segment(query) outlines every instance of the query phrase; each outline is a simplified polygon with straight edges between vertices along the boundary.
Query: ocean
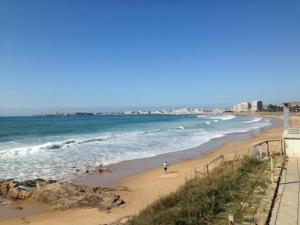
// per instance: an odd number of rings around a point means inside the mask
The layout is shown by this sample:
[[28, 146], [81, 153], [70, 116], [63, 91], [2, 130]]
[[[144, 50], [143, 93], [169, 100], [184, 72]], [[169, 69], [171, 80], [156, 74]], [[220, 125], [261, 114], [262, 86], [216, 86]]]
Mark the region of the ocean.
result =
[[78, 169], [82, 171], [89, 167], [97, 166], [101, 164], [106, 165], [126, 160], [149, 157], [165, 153], [178, 151], [195, 147], [210, 141], [215, 138], [219, 138], [228, 134], [244, 132], [260, 129], [271, 125], [271, 120], [264, 118], [256, 117], [224, 115], [119, 115], [109, 115], [105, 116], [35, 117], [0, 117], [0, 179], [12, 178], [20, 180], [40, 178], [65, 180], [71, 178]]

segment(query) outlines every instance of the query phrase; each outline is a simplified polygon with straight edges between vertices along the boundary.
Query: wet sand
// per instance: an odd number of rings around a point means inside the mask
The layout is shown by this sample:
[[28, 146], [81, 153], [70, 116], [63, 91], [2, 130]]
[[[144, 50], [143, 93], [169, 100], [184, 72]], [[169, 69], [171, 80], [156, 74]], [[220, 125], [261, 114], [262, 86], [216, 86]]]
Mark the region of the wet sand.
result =
[[17, 201], [17, 203], [9, 205], [9, 207], [0, 207], [0, 213], [1, 219], [0, 221], [3, 220], [16, 217], [21, 218], [31, 215], [44, 212], [49, 211], [49, 207], [48, 207], [44, 205], [31, 202], [27, 202], [19, 203]]
[[[277, 123], [275, 127], [265, 129], [260, 132], [252, 132], [244, 134], [228, 135], [226, 137], [214, 140], [213, 145], [209, 146], [204, 144], [198, 148], [178, 152], [176, 157], [172, 154], [166, 154], [158, 156], [158, 158], [153, 157], [146, 159], [127, 161], [118, 164], [112, 165], [114, 172], [103, 176], [78, 178], [75, 182], [84, 183], [95, 186], [100, 184], [126, 186], [130, 190], [119, 192], [121, 198], [125, 200], [126, 204], [118, 208], [111, 209], [111, 213], [101, 212], [96, 209], [84, 209], [60, 211], [49, 209], [45, 211], [21, 216], [15, 215], [15, 218], [3, 219], [0, 221], [2, 225], [23, 224], [25, 219], [27, 224], [37, 224], [46, 225], [50, 224], [65, 225], [80, 225], [84, 224], [95, 225], [109, 223], [128, 215], [132, 215], [137, 213], [146, 206], [160, 197], [177, 190], [179, 186], [183, 185], [187, 179], [194, 177], [194, 168], [202, 168], [205, 164], [221, 154], [227, 159], [233, 158], [236, 153], [246, 152], [255, 144], [264, 140], [281, 138], [282, 132], [282, 123]], [[172, 162], [168, 174], [164, 174], [161, 167], [161, 162], [165, 160], [166, 158], [168, 162]], [[137, 171], [137, 168], [142, 164], [143, 166], [142, 171]], [[296, 124], [300, 124], [298, 118]], [[185, 155], [188, 151], [190, 155]], [[202, 152], [204, 147], [206, 151]], [[154, 160], [157, 164], [153, 164]], [[118, 176], [112, 174], [120, 174]]]
[[183, 160], [196, 159], [202, 159], [205, 155], [227, 143], [234, 141], [241, 140], [245, 140], [249, 139], [255, 134], [261, 133], [270, 128], [277, 127], [281, 125], [282, 122], [277, 116], [272, 118], [271, 125], [258, 130], [253, 130], [248, 132], [227, 134], [223, 137], [211, 139], [211, 140], [197, 147], [180, 151], [167, 153], [151, 157], [131, 160], [122, 161], [105, 167], [111, 169], [112, 173], [105, 173], [100, 176], [91, 174], [85, 175], [81, 175], [71, 181], [72, 183], [97, 187], [98, 186], [117, 186], [121, 180], [125, 177], [140, 173], [153, 168], [161, 166], [163, 162], [167, 161], [169, 164], [173, 164]]

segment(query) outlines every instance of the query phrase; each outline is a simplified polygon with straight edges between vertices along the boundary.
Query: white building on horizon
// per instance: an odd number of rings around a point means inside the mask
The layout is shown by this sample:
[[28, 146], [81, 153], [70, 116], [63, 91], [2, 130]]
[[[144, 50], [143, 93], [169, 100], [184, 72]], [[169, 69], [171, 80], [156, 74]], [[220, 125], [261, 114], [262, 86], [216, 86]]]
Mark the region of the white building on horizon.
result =
[[261, 112], [263, 109], [263, 102], [260, 100], [255, 100], [251, 102], [251, 111], [254, 112]]
[[251, 107], [251, 104], [248, 102], [244, 102], [240, 103], [234, 106], [234, 112], [249, 112]]
[[191, 112], [186, 108], [182, 108], [180, 109], [175, 109], [174, 112], [176, 114], [188, 114]]

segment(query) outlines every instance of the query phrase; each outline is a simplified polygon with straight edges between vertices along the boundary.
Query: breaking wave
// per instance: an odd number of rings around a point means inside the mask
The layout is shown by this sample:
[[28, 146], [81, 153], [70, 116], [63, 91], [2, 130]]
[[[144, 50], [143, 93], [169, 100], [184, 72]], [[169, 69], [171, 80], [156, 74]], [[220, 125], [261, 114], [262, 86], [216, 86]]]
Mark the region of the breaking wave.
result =
[[162, 129], [155, 129], [153, 130], [152, 130], [141, 132], [141, 134], [146, 134], [153, 133], [157, 133], [162, 131]]
[[208, 119], [217, 120], [225, 120], [223, 121], [227, 120], [231, 120], [236, 118], [236, 116], [232, 115], [217, 115], [213, 116], [209, 116], [205, 117]]
[[231, 115], [202, 115], [184, 118], [177, 118], [173, 121], [156, 121], [144, 124], [139, 123], [135, 126], [131, 125], [127, 127], [117, 126], [100, 132], [65, 134], [61, 136], [48, 135], [47, 137], [39, 136], [35, 139], [30, 137], [19, 140], [18, 138], [5, 142], [0, 143], [0, 178], [7, 178], [11, 177], [23, 179], [28, 179], [40, 177], [58, 179], [62, 178], [73, 173], [74, 166], [81, 169], [88, 165], [92, 164], [97, 165], [101, 164], [105, 165], [125, 160], [149, 157], [169, 152], [173, 152], [191, 148], [198, 146], [215, 138], [219, 138], [231, 133], [244, 132], [255, 129], [259, 129], [271, 124], [267, 119], [258, 117], [238, 117]]
[[253, 123], [261, 121], [263, 119], [261, 117], [257, 117], [255, 118], [250, 121], [246, 121], [243, 123]]

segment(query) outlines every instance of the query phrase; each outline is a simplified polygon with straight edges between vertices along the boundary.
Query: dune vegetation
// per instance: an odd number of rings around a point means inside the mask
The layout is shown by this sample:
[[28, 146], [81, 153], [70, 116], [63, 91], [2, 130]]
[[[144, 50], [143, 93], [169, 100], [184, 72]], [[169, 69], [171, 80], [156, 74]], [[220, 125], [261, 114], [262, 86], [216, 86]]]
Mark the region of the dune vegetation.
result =
[[197, 177], [188, 181], [177, 191], [161, 198], [141, 211], [139, 215], [135, 216], [131, 220], [127, 222], [127, 225], [189, 225], [228, 224], [228, 214], [234, 214], [235, 220], [240, 223], [247, 221], [251, 221], [262, 196], [269, 181], [268, 161], [260, 161], [247, 157], [239, 160], [225, 162], [220, 166], [212, 171], [208, 176]]

